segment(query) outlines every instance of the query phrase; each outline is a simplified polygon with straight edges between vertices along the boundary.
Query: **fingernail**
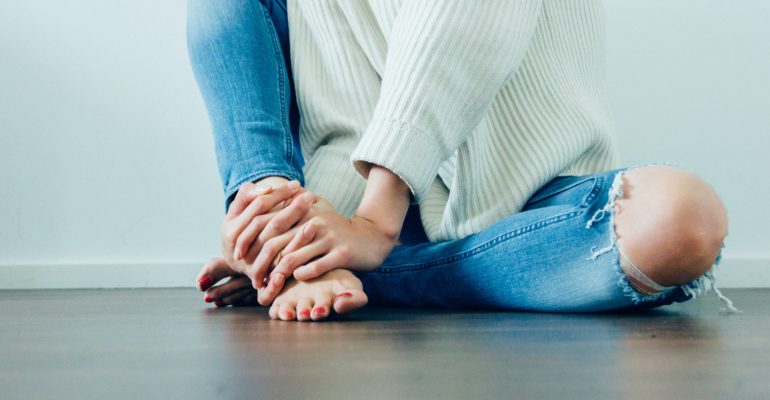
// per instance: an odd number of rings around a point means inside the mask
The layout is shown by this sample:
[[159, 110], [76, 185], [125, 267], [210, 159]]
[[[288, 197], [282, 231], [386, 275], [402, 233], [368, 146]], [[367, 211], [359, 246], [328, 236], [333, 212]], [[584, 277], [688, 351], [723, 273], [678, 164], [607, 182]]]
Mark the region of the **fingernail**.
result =
[[213, 281], [211, 277], [207, 275], [204, 275], [201, 279], [200, 277], [199, 283], [201, 290], [205, 290], [209, 288], [213, 283]]
[[211, 303], [213, 300], [213, 298], [206, 296], [204, 300], [207, 303]]
[[301, 196], [303, 201], [307, 202], [311, 202], [314, 200], [315, 196], [316, 195], [311, 192], [306, 192]]
[[305, 317], [309, 317], [311, 313], [309, 309], [304, 309], [299, 312], [299, 315]]
[[234, 252], [233, 256], [235, 260], [240, 260], [241, 256], [241, 252], [239, 248], [236, 248], [234, 251]]
[[279, 273], [277, 273], [273, 276], [272, 280], [274, 285], [281, 285], [283, 280], [283, 275]]
[[221, 307], [225, 305], [224, 304], [222, 301], [218, 300], [215, 303], [215, 304], [217, 307]]
[[316, 314], [324, 314], [326, 311], [324, 307], [316, 307], [313, 309], [313, 313]]
[[300, 185], [299, 181], [295, 180], [292, 180], [286, 184], [287, 188], [292, 189], [298, 188]]
[[258, 195], [265, 194], [272, 190], [272, 187], [268, 185], [258, 185], [253, 188], [254, 193]]
[[353, 295], [351, 293], [347, 292], [342, 292], [344, 293], [340, 293], [336, 296], [337, 298], [344, 297], [352, 297]]

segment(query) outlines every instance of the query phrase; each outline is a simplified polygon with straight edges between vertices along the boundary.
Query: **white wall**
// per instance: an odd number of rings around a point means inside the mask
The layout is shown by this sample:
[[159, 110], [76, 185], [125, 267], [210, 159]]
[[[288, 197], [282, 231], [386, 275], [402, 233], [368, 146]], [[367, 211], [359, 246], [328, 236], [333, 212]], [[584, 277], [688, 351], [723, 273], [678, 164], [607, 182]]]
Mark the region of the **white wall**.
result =
[[217, 252], [218, 221], [223, 209], [206, 114], [189, 68], [185, 42], [185, 1], [109, 1], [85, 0], [61, 3], [50, 1], [18, 0], [0, 1], [0, 186], [0, 264], [160, 263], [204, 260]]
[[[77, 1], [1, 0], [0, 5], [0, 287], [164, 286], [190, 284], [199, 265], [218, 251], [217, 238], [222, 209], [222, 198], [206, 115], [188, 64], [185, 43], [185, 1], [161, 1]], [[660, 160], [677, 161], [710, 181], [721, 194], [730, 212], [730, 230], [724, 255], [722, 281], [725, 286], [770, 285], [770, 276], [765, 268], [770, 258], [770, 226], [768, 173], [770, 169], [770, 58], [770, 1], [723, 2], [638, 0], [607, 2], [609, 22], [609, 84], [623, 164]]]
[[770, 258], [770, 213], [766, 207], [770, 199], [770, 159], [767, 155], [770, 148], [770, 3], [763, 0], [733, 2], [727, 1], [608, 1], [609, 22], [608, 67], [610, 92], [623, 163], [632, 163], [652, 159], [670, 159], [690, 168], [713, 184], [727, 205], [730, 222], [726, 253], [731, 256]]

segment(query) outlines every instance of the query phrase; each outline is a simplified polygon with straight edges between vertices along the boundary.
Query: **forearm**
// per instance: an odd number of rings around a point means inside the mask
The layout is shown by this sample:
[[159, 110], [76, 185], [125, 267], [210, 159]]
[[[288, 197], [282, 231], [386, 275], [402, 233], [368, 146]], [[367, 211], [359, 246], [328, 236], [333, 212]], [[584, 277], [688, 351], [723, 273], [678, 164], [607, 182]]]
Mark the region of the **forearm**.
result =
[[[372, 165], [369, 171], [362, 201], [351, 219], [338, 213], [331, 207], [309, 220], [282, 251], [285, 255], [281, 259], [272, 272], [276, 277], [293, 275], [299, 281], [316, 278], [329, 271], [340, 268], [362, 271], [371, 271], [379, 267], [396, 245], [410, 202], [410, 189], [400, 177], [384, 167]], [[265, 304], [273, 299], [282, 284], [280, 277], [277, 283], [272, 278], [266, 290], [262, 292], [260, 303]], [[261, 275], [255, 278], [260, 282]]]
[[394, 243], [398, 238], [410, 203], [410, 190], [406, 183], [390, 170], [373, 164], [369, 173], [365, 190], [362, 200], [356, 212], [355, 216], [371, 222], [377, 230]]
[[351, 157], [355, 167], [362, 176], [367, 177], [367, 165], [380, 165], [393, 171], [408, 184], [417, 202], [422, 201], [427, 194], [443, 162], [449, 159], [469, 138], [487, 113], [490, 105], [518, 67], [530, 46], [542, 9], [541, 0], [520, 1], [502, 0], [486, 2], [481, 6], [471, 1], [403, 2], [388, 39], [388, 51], [378, 101], [367, 127]]

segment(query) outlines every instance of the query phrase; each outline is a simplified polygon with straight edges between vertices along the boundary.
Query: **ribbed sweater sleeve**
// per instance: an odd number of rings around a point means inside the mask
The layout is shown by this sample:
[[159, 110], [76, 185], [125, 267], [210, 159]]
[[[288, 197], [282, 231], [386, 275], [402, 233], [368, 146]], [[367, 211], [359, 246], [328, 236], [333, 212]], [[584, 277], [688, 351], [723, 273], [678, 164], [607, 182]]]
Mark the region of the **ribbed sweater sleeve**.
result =
[[394, 172], [408, 184], [416, 201], [420, 202], [425, 196], [443, 161], [448, 159], [468, 137], [483, 117], [493, 99], [521, 62], [528, 48], [541, 11], [541, 2], [533, 0], [463, 1], [406, 1], [399, 10], [388, 39], [388, 49], [379, 98], [371, 121], [350, 158], [359, 173], [366, 177], [372, 164], [382, 166]]

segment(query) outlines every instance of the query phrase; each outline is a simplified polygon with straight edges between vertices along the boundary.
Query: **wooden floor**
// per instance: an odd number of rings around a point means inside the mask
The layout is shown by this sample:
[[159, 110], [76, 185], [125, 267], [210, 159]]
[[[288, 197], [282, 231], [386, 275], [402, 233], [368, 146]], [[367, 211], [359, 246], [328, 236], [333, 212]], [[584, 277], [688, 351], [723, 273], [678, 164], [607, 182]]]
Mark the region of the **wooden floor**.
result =
[[325, 323], [293, 323], [267, 320], [265, 308], [213, 309], [192, 289], [0, 291], [0, 399], [51, 398], [307, 399], [439, 398], [443, 399], [532, 398], [727, 399], [770, 398], [770, 289], [724, 290], [746, 312], [740, 316], [719, 313], [720, 304], [713, 293], [692, 302], [642, 314], [567, 315], [392, 309], [368, 309], [349, 317]]

